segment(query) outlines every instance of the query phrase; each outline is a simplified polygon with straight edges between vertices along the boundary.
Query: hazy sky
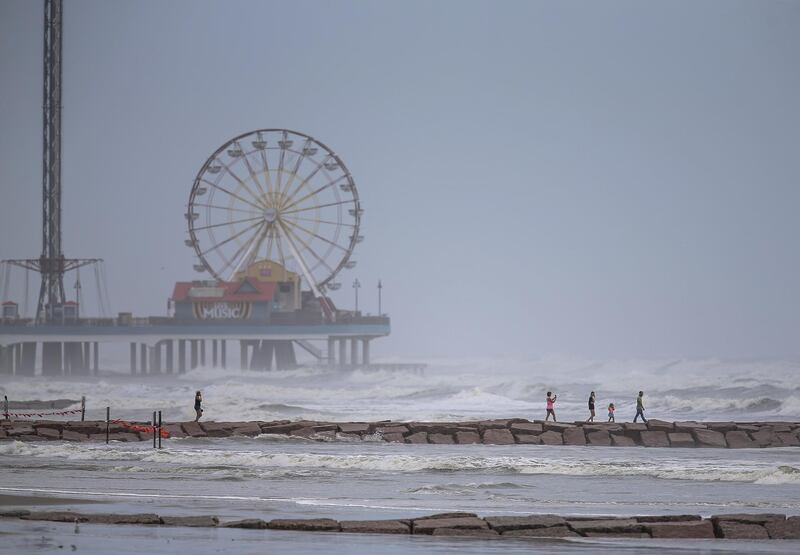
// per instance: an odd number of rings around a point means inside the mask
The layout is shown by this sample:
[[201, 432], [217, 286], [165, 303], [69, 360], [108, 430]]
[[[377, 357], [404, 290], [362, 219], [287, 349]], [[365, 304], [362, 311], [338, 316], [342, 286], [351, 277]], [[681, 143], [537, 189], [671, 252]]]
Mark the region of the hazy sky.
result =
[[[162, 315], [174, 281], [195, 278], [183, 214], [194, 176], [209, 155], [230, 137], [257, 128], [284, 127], [311, 134], [332, 147], [352, 170], [365, 210], [357, 268], [342, 275], [338, 305], [352, 304], [352, 279], [362, 281], [361, 309], [377, 311], [377, 278], [384, 279], [384, 309], [392, 315], [393, 335], [373, 346], [378, 354], [469, 356], [559, 353], [604, 357], [800, 357], [800, 181], [800, 1], [541, 2], [210, 1], [150, 2], [66, 0], [64, 20], [63, 168], [65, 255], [106, 259], [113, 310]], [[0, 258], [36, 257], [40, 250], [42, 1], [0, 1]]]

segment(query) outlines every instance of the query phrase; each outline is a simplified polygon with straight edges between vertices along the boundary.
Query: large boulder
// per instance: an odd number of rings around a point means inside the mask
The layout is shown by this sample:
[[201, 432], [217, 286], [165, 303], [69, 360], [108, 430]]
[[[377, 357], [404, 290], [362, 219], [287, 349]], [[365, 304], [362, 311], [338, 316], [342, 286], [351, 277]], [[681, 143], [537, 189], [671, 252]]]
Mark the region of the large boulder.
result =
[[303, 531], [340, 531], [340, 524], [335, 520], [322, 518], [320, 519], [276, 519], [269, 522], [269, 528], [273, 529]]
[[800, 539], [800, 516], [793, 516], [783, 520], [777, 520], [766, 522], [764, 526], [767, 530], [770, 538], [777, 539]]
[[613, 534], [638, 534], [646, 532], [645, 526], [634, 519], [597, 519], [593, 520], [568, 520], [567, 525], [574, 531], [582, 535], [589, 535], [590, 533]]
[[544, 432], [538, 436], [542, 444], [547, 445], [563, 445], [563, 438], [561, 433], [551, 430]]
[[233, 423], [208, 421], [199, 423], [202, 428], [206, 433], [208, 437], [229, 437], [232, 433], [234, 425]]
[[577, 427], [572, 428], [568, 428], [563, 431], [563, 438], [564, 444], [569, 445], [577, 445], [582, 446], [586, 445], [586, 438], [582, 429]]
[[467, 537], [485, 539], [500, 539], [500, 535], [496, 531], [489, 529], [470, 529], [448, 528], [436, 528], [431, 535], [435, 536], [452, 536]]
[[194, 437], [207, 437], [207, 434], [200, 424], [196, 422], [183, 422], [182, 427], [183, 431], [189, 436]]
[[340, 521], [341, 532], [359, 533], [402, 534], [410, 534], [410, 524], [396, 520], [362, 520], [360, 521]]
[[478, 430], [482, 433], [488, 429], [502, 429], [507, 428], [511, 425], [511, 421], [508, 419], [497, 419], [493, 420], [489, 420], [483, 421], [478, 422]]
[[692, 433], [694, 431], [700, 429], [707, 429], [707, 425], [693, 421], [683, 421], [679, 422], [675, 422], [675, 431], [678, 432]]
[[387, 425], [383, 426], [377, 426], [375, 429], [376, 432], [380, 434], [394, 433], [405, 434], [409, 432], [409, 429], [404, 425]]
[[510, 425], [510, 428], [513, 433], [518, 434], [534, 435], [542, 433], [543, 429], [542, 424], [540, 423], [524, 422], [514, 423]]
[[484, 519], [491, 528], [501, 533], [512, 530], [543, 528], [554, 526], [562, 526], [566, 524], [565, 518], [555, 515], [531, 515], [529, 516], [506, 516], [488, 517]]
[[429, 443], [434, 444], [453, 444], [454, 440], [453, 436], [449, 434], [437, 433], [433, 433], [428, 436]]
[[727, 443], [725, 439], [725, 435], [721, 432], [708, 429], [695, 429], [693, 432], [694, 438], [696, 439], [698, 446], [702, 447], [727, 448]]
[[566, 423], [548, 422], [543, 423], [543, 429], [546, 431], [551, 431], [562, 432], [567, 429], [575, 427], [575, 425], [573, 424]]
[[715, 522], [714, 527], [716, 537], [727, 539], [737, 539], [754, 540], [769, 539], [769, 535], [766, 528], [759, 524], [748, 524], [739, 522], [727, 521]]
[[235, 435], [253, 437], [263, 434], [261, 428], [257, 422], [246, 422], [241, 425], [234, 428], [233, 427], [232, 434]]
[[710, 429], [724, 434], [728, 432], [736, 429], [736, 423], [732, 422], [705, 422], [706, 426]]
[[56, 428], [37, 428], [36, 430], [38, 435], [47, 439], [51, 439], [55, 440], [60, 439], [60, 430]]
[[647, 429], [651, 431], [656, 431], [671, 432], [675, 431], [675, 427], [674, 423], [656, 419], [650, 419], [647, 423]]
[[800, 446], [800, 440], [796, 434], [789, 432], [778, 432], [776, 435], [782, 446]]
[[180, 438], [187, 437], [187, 434], [183, 430], [181, 423], [172, 423], [170, 424], [163, 425], [163, 429], [169, 433], [169, 438]]
[[216, 527], [219, 522], [217, 516], [202, 515], [204, 516], [161, 516], [161, 523], [164, 525], [172, 526], [195, 527]]
[[517, 443], [520, 444], [527, 444], [536, 445], [541, 444], [541, 439], [539, 435], [518, 434], [514, 436]]
[[88, 440], [88, 435], [70, 430], [65, 428], [62, 432], [62, 436], [61, 439], [67, 441], [84, 441]]
[[610, 434], [606, 431], [593, 431], [588, 433], [587, 432], [587, 437], [589, 445], [596, 446], [611, 446], [611, 438]]
[[340, 433], [357, 434], [365, 434], [369, 433], [370, 429], [370, 424], [366, 423], [343, 423], [338, 425], [338, 430]]
[[488, 525], [484, 520], [476, 517], [457, 517], [453, 518], [429, 518], [417, 519], [413, 521], [413, 534], [432, 534], [434, 530], [446, 528], [463, 529], [487, 529]]
[[650, 533], [653, 538], [715, 538], [714, 528], [711, 521], [707, 520], [694, 520], [696, 521], [672, 522], [647, 523], [646, 528]]
[[161, 524], [161, 519], [158, 514], [151, 513], [129, 514], [99, 513], [93, 513], [91, 514], [85, 514], [86, 522], [102, 524], [128, 524], [151, 525], [156, 525]]
[[575, 537], [579, 537], [579, 534], [571, 530], [566, 526], [553, 526], [553, 527], [529, 529], [510, 530], [502, 533], [502, 537], [535, 537], [552, 538]]
[[613, 446], [622, 447], [634, 447], [637, 445], [633, 438], [626, 435], [610, 434]]
[[381, 436], [384, 441], [390, 442], [394, 442], [403, 443], [404, 441], [404, 435], [401, 433], [393, 433], [395, 432], [387, 433], [389, 432], [381, 434]]
[[491, 429], [486, 429], [483, 434], [483, 443], [485, 444], [508, 445], [516, 443], [514, 437], [510, 430], [506, 429], [497, 429], [493, 428]]
[[261, 519], [243, 519], [234, 521], [226, 522], [219, 525], [220, 527], [229, 528], [256, 529], [264, 529], [268, 528], [268, 523]]
[[457, 431], [455, 435], [457, 444], [476, 444], [481, 442], [480, 434], [476, 431]]
[[669, 442], [671, 447], [681, 447], [685, 448], [692, 447], [692, 448], [696, 446], [693, 436], [689, 433], [683, 432], [673, 432], [668, 434]]
[[644, 431], [640, 433], [642, 444], [646, 447], [669, 447], [670, 443], [667, 434], [662, 431]]
[[70, 511], [32, 511], [27, 514], [19, 517], [24, 520], [45, 521], [58, 522], [86, 522], [88, 519], [87, 515]]
[[726, 432], [725, 438], [729, 448], [755, 448], [759, 446], [751, 439], [746, 431], [738, 430]]
[[750, 435], [753, 440], [759, 447], [776, 446], [780, 445], [781, 443], [774, 431], [769, 427], [764, 427], [755, 432], [750, 433]]
[[[263, 434], [284, 435], [289, 434], [299, 429], [313, 425], [313, 423], [305, 422], [279, 422], [274, 423], [269, 423], [260, 426]], [[184, 430], [188, 432], [184, 423]]]
[[428, 444], [428, 433], [424, 432], [416, 432], [404, 438], [405, 443], [414, 444]]

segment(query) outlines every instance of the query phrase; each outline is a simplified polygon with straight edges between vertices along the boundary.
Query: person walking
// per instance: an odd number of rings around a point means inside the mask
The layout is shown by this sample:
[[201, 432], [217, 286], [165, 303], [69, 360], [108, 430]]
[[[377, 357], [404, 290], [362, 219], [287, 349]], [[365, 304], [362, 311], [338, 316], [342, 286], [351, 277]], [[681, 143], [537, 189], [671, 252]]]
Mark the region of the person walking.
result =
[[556, 415], [554, 411], [554, 404], [557, 399], [557, 395], [552, 395], [552, 392], [547, 392], [546, 408], [547, 412], [545, 421], [549, 421], [548, 420], [552, 414], [554, 423], [556, 420]]
[[201, 391], [197, 390], [196, 393], [194, 403], [194, 407], [196, 414], [195, 422], [199, 421], [199, 420], [203, 413], [202, 404], [202, 396]]
[[590, 416], [587, 420], [587, 422], [593, 422], [595, 417], [595, 393], [593, 390], [590, 394], [588, 401], [588, 405]]
[[633, 420], [634, 423], [637, 422], [637, 418], [641, 416], [643, 422], [647, 424], [647, 420], [644, 415], [645, 408], [643, 402], [643, 395], [644, 395], [643, 391], [639, 391], [639, 394], [637, 398], [637, 405], [636, 414]]
[[615, 422], [615, 407], [614, 403], [610, 403], [608, 406], [608, 422]]

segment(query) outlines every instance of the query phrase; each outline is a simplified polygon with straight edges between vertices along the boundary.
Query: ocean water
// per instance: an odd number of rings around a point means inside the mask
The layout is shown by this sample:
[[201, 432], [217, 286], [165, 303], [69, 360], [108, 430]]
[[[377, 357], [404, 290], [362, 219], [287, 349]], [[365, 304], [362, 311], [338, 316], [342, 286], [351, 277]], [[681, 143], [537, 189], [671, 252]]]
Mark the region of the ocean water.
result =
[[[222, 518], [330, 517], [340, 519], [405, 518], [446, 511], [472, 511], [481, 515], [551, 513], [568, 515], [711, 514], [738, 512], [780, 512], [800, 516], [800, 448], [724, 450], [469, 445], [458, 446], [386, 444], [380, 441], [311, 441], [264, 435], [254, 438], [183, 439], [166, 441], [164, 450], [154, 450], [149, 442], [134, 444], [97, 444], [0, 442], [0, 494], [63, 498], [64, 507], [84, 511], [154, 512], [161, 514], [213, 514]], [[289, 419], [375, 420], [390, 419], [443, 420], [510, 417], [542, 418], [545, 391], [558, 392], [557, 410], [562, 421], [586, 418], [585, 397], [595, 389], [600, 407], [608, 399], [617, 403], [618, 420], [630, 420], [637, 389], [645, 389], [649, 416], [668, 419], [799, 420], [796, 362], [657, 361], [595, 362], [555, 358], [527, 361], [490, 360], [435, 361], [423, 375], [406, 372], [336, 372], [312, 368], [270, 373], [202, 368], [178, 377], [136, 378], [109, 375], [100, 380], [6, 379], [0, 386], [12, 399], [87, 396], [88, 418], [103, 416], [107, 405], [117, 418], [144, 418], [161, 409], [169, 420], [193, 417], [192, 402], [196, 388], [204, 392], [208, 420]], [[763, 553], [800, 551], [800, 542], [618, 541], [603, 540], [498, 542], [447, 538], [408, 538], [231, 530], [188, 530], [84, 525], [79, 534], [65, 524], [0, 520], [0, 552], [62, 553], [72, 547], [83, 553], [125, 552], [263, 552], [327, 553], [501, 553], [513, 552], [596, 553]], [[96, 501], [90, 504], [70, 505], [72, 499]]]

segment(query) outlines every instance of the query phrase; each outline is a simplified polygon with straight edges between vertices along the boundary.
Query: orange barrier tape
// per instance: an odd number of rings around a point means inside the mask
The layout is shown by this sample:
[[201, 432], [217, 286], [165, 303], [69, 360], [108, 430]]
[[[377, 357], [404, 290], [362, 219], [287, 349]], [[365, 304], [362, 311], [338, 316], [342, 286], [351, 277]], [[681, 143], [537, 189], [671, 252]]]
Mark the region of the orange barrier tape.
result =
[[[120, 425], [127, 429], [134, 431], [150, 434], [154, 433], [155, 429], [157, 429], [152, 426], [150, 426], [135, 424], [122, 420], [113, 420], [112, 423]], [[162, 428], [161, 427], [160, 432], [161, 437], [165, 439], [171, 437], [168, 431]]]

